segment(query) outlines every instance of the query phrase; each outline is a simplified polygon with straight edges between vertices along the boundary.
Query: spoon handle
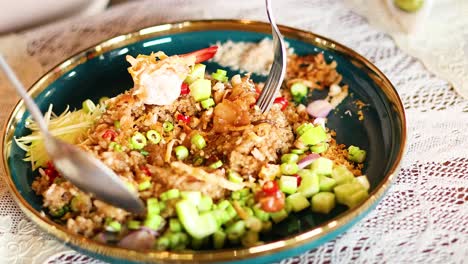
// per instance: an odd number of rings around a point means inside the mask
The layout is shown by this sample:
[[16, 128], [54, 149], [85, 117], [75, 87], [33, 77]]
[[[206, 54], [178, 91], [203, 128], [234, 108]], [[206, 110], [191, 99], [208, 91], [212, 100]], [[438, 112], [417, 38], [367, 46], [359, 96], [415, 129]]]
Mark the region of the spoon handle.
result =
[[32, 116], [39, 126], [40, 130], [46, 138], [49, 134], [47, 125], [42, 114], [40, 110], [31, 97], [27, 93], [25, 88], [15, 74], [4, 58], [2, 54], [0, 54], [0, 65], [3, 70], [17, 92], [21, 96], [25, 103]]

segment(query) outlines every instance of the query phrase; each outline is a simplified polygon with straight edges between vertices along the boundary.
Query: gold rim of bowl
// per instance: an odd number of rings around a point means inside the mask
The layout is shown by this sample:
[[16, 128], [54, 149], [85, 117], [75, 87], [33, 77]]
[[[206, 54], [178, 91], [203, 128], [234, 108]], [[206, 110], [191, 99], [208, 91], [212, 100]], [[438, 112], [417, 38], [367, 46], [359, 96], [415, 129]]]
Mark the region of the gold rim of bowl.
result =
[[[160, 251], [136, 251], [99, 243], [91, 239], [68, 232], [65, 227], [52, 221], [33, 208], [23, 197], [13, 182], [8, 165], [9, 147], [11, 143], [16, 125], [20, 120], [25, 110], [23, 101], [18, 102], [3, 129], [3, 136], [2, 147], [5, 178], [13, 197], [24, 213], [44, 230], [65, 242], [79, 247], [89, 252], [132, 261], [159, 262], [215, 262], [258, 257], [282, 251], [303, 245], [321, 238], [345, 225], [365, 212], [381, 198], [389, 187], [398, 170], [398, 166], [404, 151], [406, 140], [406, 120], [403, 106], [396, 91], [391, 83], [379, 69], [358, 53], [332, 40], [313, 33], [285, 26], [279, 26], [280, 30], [285, 37], [299, 40], [325, 49], [337, 51], [346, 56], [355, 65], [367, 71], [369, 75], [382, 89], [391, 103], [393, 108], [399, 115], [401, 123], [401, 144], [397, 154], [396, 160], [384, 178], [363, 203], [308, 231], [286, 239], [248, 248], [216, 250], [208, 251], [184, 251], [180, 252]], [[79, 53], [55, 67], [38, 80], [28, 91], [34, 97], [44, 90], [48, 85], [73, 68], [105, 52], [131, 44], [145, 39], [177, 33], [213, 30], [234, 30], [267, 33], [272, 32], [269, 24], [261, 22], [248, 20], [199, 20], [195, 21], [185, 21], [148, 27], [135, 32], [115, 37]]]

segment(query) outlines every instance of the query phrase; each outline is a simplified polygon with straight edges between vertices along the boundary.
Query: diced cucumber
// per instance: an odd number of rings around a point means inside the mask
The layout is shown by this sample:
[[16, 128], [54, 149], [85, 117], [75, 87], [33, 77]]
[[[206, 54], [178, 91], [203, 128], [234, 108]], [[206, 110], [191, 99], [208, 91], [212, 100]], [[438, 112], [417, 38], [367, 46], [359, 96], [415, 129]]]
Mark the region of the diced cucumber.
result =
[[190, 94], [193, 96], [194, 100], [198, 102], [210, 98], [211, 94], [211, 81], [209, 80], [203, 79], [199, 79], [195, 81], [189, 86], [190, 92]]
[[296, 192], [298, 187], [297, 184], [297, 178], [294, 176], [281, 176], [280, 180], [279, 181], [279, 187], [281, 191], [288, 194], [292, 194]]
[[192, 84], [195, 81], [199, 79], [204, 79], [205, 73], [206, 65], [202, 64], [195, 64], [192, 68], [190, 72], [187, 76], [184, 82], [188, 84]]
[[366, 156], [366, 152], [365, 150], [361, 150], [359, 147], [351, 145], [351, 146], [348, 147], [348, 160], [358, 163], [360, 163], [364, 162]]
[[355, 206], [364, 200], [368, 197], [368, 193], [367, 192], [361, 184], [357, 182], [353, 182], [351, 183], [346, 183], [338, 186], [334, 188], [334, 190], [336, 197], [336, 201], [341, 204], [343, 204], [351, 208]]
[[323, 214], [327, 214], [332, 210], [333, 210], [336, 204], [335, 203], [335, 194], [331, 192], [321, 192], [316, 194], [312, 197], [311, 202], [312, 206], [311, 207], [313, 212], [321, 213]]
[[328, 137], [325, 130], [322, 126], [318, 125], [319, 126], [314, 126], [307, 129], [299, 138], [300, 141], [306, 145], [315, 145], [325, 141], [329, 138]]
[[319, 175], [319, 179], [320, 191], [323, 192], [329, 192], [333, 190], [333, 189], [336, 185], [336, 180], [333, 178], [328, 177], [323, 175]]
[[235, 240], [242, 237], [244, 234], [246, 230], [246, 225], [244, 221], [242, 220], [237, 220], [239, 221], [235, 222], [227, 227], [226, 230], [225, 229], [227, 235], [230, 240], [235, 239]]
[[319, 181], [319, 176], [315, 173], [310, 170], [305, 169], [298, 171], [298, 174], [302, 179], [301, 183], [297, 190], [297, 192], [308, 198], [309, 197], [310, 197], [314, 194], [319, 192], [320, 188]]
[[310, 167], [312, 171], [318, 174], [323, 175], [330, 175], [332, 174], [333, 166], [333, 161], [327, 158], [321, 157], [312, 162], [311, 167]]
[[202, 197], [201, 192], [197, 191], [183, 191], [179, 193], [183, 200], [184, 199], [190, 201], [193, 205], [198, 206], [200, 202], [201, 198]]
[[178, 232], [182, 231], [182, 226], [179, 220], [175, 218], [171, 218], [169, 221], [169, 230], [173, 232]]
[[370, 184], [366, 175], [361, 175], [363, 176], [359, 176], [354, 179], [354, 181], [358, 182], [363, 186], [366, 191], [368, 191], [370, 188]]
[[200, 201], [198, 205], [198, 210], [201, 212], [203, 212], [211, 210], [213, 205], [213, 201], [211, 197], [203, 195], [200, 200]]
[[219, 249], [223, 248], [226, 240], [226, 233], [220, 230], [217, 230], [213, 235], [213, 246], [215, 249]]
[[336, 185], [340, 185], [345, 183], [349, 183], [353, 181], [354, 180], [354, 176], [353, 173], [344, 166], [342, 165], [338, 165], [340, 166], [335, 166], [333, 169], [331, 177], [336, 180]]
[[212, 234], [218, 230], [219, 226], [215, 216], [212, 212], [203, 213], [199, 216], [197, 209], [191, 201], [187, 200], [182, 200], [176, 203], [176, 210], [178, 217], [184, 228], [192, 237], [199, 239], [203, 238]]
[[306, 197], [300, 193], [296, 193], [289, 195], [286, 199], [286, 203], [289, 203], [291, 206], [294, 212], [298, 212], [301, 211], [310, 206], [310, 204]]
[[276, 223], [278, 223], [282, 221], [288, 217], [288, 213], [284, 209], [277, 212], [271, 213], [270, 212], [271, 219]]
[[157, 199], [158, 198], [151, 198], [147, 199], [147, 217], [151, 217], [157, 215], [159, 215], [160, 211], [159, 203]]
[[259, 206], [254, 206], [253, 208], [254, 214], [256, 217], [262, 221], [268, 221], [270, 216], [270, 214], [261, 209]]
[[158, 230], [160, 227], [163, 221], [163, 218], [159, 215], [153, 215], [148, 217], [147, 217], [144, 222], [143, 225], [149, 228], [154, 230]]
[[319, 154], [324, 152], [328, 149], [329, 145], [328, 143], [324, 142], [320, 143], [319, 143], [310, 147], [310, 150], [311, 152]]

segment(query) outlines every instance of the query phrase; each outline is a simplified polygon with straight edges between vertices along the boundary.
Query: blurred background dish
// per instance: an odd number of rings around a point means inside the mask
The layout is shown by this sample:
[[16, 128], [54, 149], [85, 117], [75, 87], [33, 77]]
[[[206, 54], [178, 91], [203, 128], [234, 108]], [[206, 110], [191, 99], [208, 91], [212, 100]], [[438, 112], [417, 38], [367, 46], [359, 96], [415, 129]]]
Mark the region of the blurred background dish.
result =
[[2, 34], [25, 29], [29, 27], [42, 25], [62, 19], [70, 17], [79, 16], [93, 15], [105, 10], [109, 3], [109, 0], [69, 0], [65, 1], [59, 0], [43, 0], [39, 1], [31, 0], [17, 0], [13, 1], [4, 1], [0, 6], [3, 14], [0, 17], [0, 34]]

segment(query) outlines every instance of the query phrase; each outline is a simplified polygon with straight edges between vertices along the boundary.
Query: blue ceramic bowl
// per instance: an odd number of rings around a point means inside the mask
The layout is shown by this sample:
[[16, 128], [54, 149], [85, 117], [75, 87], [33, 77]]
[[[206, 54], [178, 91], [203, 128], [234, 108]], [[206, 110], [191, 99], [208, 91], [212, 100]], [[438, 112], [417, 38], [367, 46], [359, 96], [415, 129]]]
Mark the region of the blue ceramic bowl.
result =
[[[371, 185], [370, 197], [351, 211], [339, 206], [328, 216], [319, 216], [309, 211], [294, 215], [274, 228], [275, 232], [265, 238], [266, 243], [256, 247], [205, 251], [183, 251], [179, 252], [157, 251], [139, 252], [102, 244], [86, 238], [69, 233], [66, 229], [41, 215], [41, 199], [30, 189], [33, 177], [29, 163], [23, 162], [24, 152], [11, 139], [29, 133], [24, 125], [27, 116], [23, 102], [19, 102], [11, 114], [3, 132], [3, 159], [6, 172], [6, 180], [13, 195], [22, 210], [39, 226], [72, 247], [95, 257], [110, 261], [117, 260], [126, 263], [141, 261], [148, 262], [220, 262], [224, 261], [245, 262], [271, 262], [302, 253], [336, 237], [361, 219], [374, 207], [384, 195], [396, 173], [404, 148], [406, 136], [404, 111], [397, 93], [390, 82], [374, 65], [352, 50], [338, 43], [315, 34], [288, 27], [280, 27], [281, 31], [297, 54], [323, 53], [327, 61], [335, 60], [338, 64], [338, 72], [343, 75], [343, 83], [349, 84], [351, 95], [329, 117], [328, 126], [336, 131], [338, 143], [359, 145], [369, 152], [364, 171], [368, 175]], [[206, 47], [219, 41], [258, 41], [270, 35], [270, 26], [264, 23], [241, 20], [212, 20], [185, 22], [156, 26], [111, 39], [76, 55], [57, 66], [39, 80], [29, 91], [43, 112], [52, 102], [55, 112], [61, 112], [66, 106], [79, 107], [82, 101], [88, 98], [95, 100], [103, 96], [114, 96], [132, 87], [132, 80], [127, 71], [126, 55], [146, 54], [161, 50], [169, 54], [180, 54]], [[358, 99], [367, 104], [363, 111], [365, 119], [361, 122], [357, 117], [357, 107], [353, 102]], [[219, 65], [208, 63], [208, 70], [215, 70]], [[262, 77], [254, 76], [255, 81], [262, 81]], [[349, 109], [351, 116], [344, 114]]]

